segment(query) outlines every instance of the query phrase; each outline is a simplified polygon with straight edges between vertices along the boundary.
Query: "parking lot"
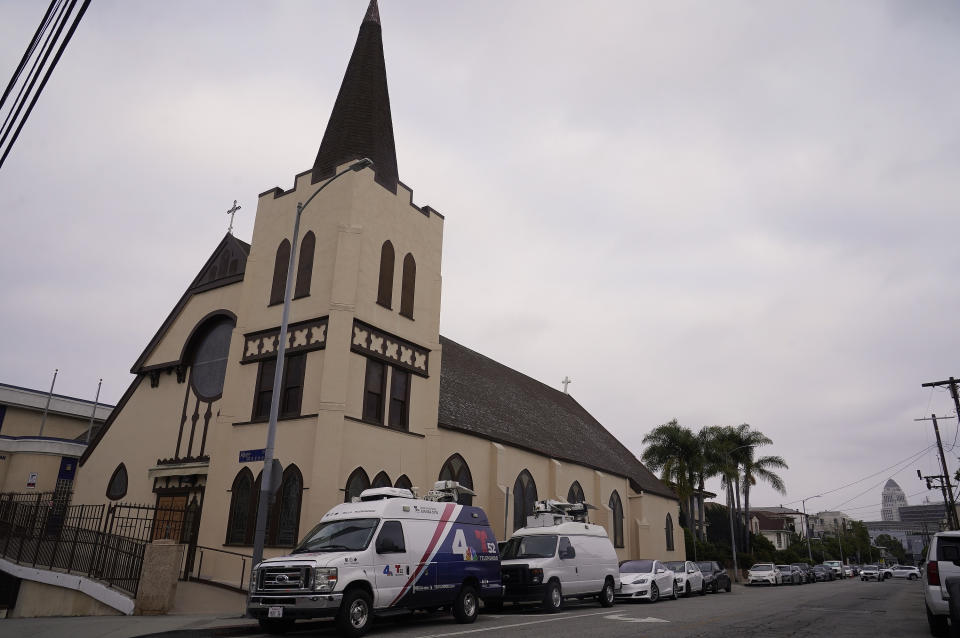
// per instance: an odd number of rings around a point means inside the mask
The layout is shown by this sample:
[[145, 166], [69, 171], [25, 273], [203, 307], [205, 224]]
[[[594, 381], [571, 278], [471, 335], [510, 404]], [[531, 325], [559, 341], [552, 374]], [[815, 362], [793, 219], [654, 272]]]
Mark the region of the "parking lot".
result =
[[[458, 625], [447, 613], [419, 614], [403, 620], [387, 620], [376, 623], [370, 634], [379, 636], [447, 638], [456, 636], [497, 635], [548, 636], [552, 638], [581, 638], [585, 636], [661, 636], [673, 638], [680, 636], [740, 637], [757, 636], [815, 636], [832, 635], [873, 637], [880, 636], [917, 637], [929, 635], [923, 608], [922, 585], [918, 582], [899, 580], [863, 582], [857, 579], [803, 585], [770, 587], [734, 585], [732, 591], [654, 603], [619, 603], [607, 610], [594, 601], [570, 602], [560, 614], [545, 614], [533, 606], [507, 607], [499, 613], [482, 613], [474, 624]], [[337, 636], [332, 621], [319, 621], [298, 625], [290, 635]], [[266, 635], [253, 633], [235, 635]]]

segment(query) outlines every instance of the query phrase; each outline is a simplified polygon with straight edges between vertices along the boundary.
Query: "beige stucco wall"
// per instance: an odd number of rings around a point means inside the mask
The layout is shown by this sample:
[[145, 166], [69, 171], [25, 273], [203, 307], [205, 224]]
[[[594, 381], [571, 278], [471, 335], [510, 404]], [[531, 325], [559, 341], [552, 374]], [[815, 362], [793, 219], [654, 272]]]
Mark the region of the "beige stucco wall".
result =
[[[7, 458], [0, 460], [0, 492], [52, 492], [55, 488], [62, 457], [58, 455], [27, 453], [15, 453], [5, 452], [0, 455]], [[31, 471], [38, 474], [36, 487], [28, 490], [27, 483]]]
[[16, 606], [8, 614], [8, 618], [26, 618], [64, 616], [93, 616], [122, 615], [118, 611], [79, 591], [27, 580], [21, 580]]
[[[629, 531], [625, 522], [625, 531], [634, 539], [630, 541], [638, 551], [632, 558], [643, 558], [669, 560], [686, 560], [683, 529], [679, 525], [679, 502], [649, 493], [639, 495], [630, 495], [630, 506]], [[668, 513], [671, 517], [674, 529], [674, 551], [667, 551], [665, 525]]]
[[[14, 437], [31, 436], [38, 436], [43, 418], [43, 411], [30, 410], [13, 406], [7, 406], [0, 431], [1, 435]], [[72, 439], [86, 433], [89, 423], [89, 417], [85, 418], [74, 417], [52, 413], [48, 413], [43, 428], [43, 437], [50, 437]]]

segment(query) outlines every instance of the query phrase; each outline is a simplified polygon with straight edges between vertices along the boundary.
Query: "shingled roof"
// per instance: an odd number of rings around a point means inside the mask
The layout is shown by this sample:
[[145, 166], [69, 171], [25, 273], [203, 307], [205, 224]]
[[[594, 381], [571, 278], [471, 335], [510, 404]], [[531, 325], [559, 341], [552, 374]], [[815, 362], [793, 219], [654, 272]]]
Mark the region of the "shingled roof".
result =
[[362, 24], [312, 170], [312, 183], [332, 176], [338, 166], [363, 158], [369, 158], [374, 162], [375, 181], [396, 194], [399, 179], [383, 50], [380, 18], [376, 0], [371, 0]]
[[648, 492], [675, 499], [676, 495], [576, 401], [568, 395], [441, 336], [442, 353], [438, 423], [440, 427], [486, 438], [501, 443], [528, 450], [562, 461], [575, 463], [628, 479], [635, 492]]

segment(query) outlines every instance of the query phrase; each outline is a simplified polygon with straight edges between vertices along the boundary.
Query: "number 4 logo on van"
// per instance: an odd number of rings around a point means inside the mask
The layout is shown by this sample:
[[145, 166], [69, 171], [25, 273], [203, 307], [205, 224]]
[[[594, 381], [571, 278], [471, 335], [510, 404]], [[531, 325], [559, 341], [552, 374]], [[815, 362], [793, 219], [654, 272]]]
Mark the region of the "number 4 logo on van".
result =
[[467, 544], [464, 532], [462, 529], [456, 529], [455, 532], [452, 548], [452, 553], [461, 555], [465, 561], [470, 561], [477, 560], [477, 555], [476, 550], [471, 547]]

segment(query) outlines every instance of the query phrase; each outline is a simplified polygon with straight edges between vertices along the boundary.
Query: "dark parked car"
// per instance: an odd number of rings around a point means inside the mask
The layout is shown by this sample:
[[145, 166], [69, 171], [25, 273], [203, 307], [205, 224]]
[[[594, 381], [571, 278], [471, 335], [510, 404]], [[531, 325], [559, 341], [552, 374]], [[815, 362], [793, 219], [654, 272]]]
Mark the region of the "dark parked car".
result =
[[808, 563], [804, 563], [793, 563], [792, 565], [797, 567], [804, 573], [805, 583], [811, 583], [816, 582], [816, 575], [812, 567]]
[[813, 569], [816, 575], [816, 581], [833, 581], [836, 577], [832, 568], [822, 565], [817, 565], [813, 567]]
[[729, 593], [732, 587], [731, 580], [725, 569], [715, 561], [702, 561], [697, 563], [704, 577], [705, 588], [710, 592], [717, 593], [722, 589]]

